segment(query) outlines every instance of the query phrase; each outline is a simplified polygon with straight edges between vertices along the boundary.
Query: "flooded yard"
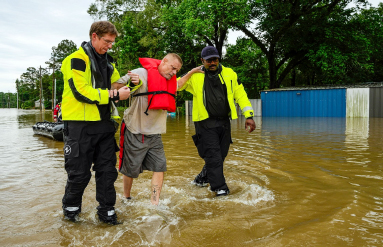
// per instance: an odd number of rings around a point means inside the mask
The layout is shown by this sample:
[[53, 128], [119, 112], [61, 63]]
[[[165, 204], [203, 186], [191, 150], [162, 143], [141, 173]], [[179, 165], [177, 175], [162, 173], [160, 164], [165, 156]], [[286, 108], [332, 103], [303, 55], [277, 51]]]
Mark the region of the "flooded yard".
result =
[[134, 180], [131, 201], [125, 201], [122, 192], [122, 175], [118, 177], [115, 185], [117, 192], [116, 212], [123, 224], [111, 226], [100, 223], [96, 215], [95, 185], [94, 175], [85, 191], [80, 222], [73, 223], [63, 219], [61, 204], [66, 178], [63, 154], [63, 143], [33, 134], [32, 126], [35, 122], [52, 118], [49, 111], [41, 115], [39, 111], [30, 110], [0, 109], [0, 246], [231, 246], [383, 246], [383, 118], [254, 118], [258, 128], [250, 134], [244, 130], [244, 118], [232, 121], [232, 144], [224, 166], [224, 171], [231, 195], [217, 198], [207, 187], [197, 187], [191, 183], [204, 164], [199, 156], [191, 138], [194, 133], [194, 124], [189, 117], [168, 117], [167, 132], [163, 137], [168, 166], [158, 208], [149, 204], [151, 172], [145, 171], [139, 178]]

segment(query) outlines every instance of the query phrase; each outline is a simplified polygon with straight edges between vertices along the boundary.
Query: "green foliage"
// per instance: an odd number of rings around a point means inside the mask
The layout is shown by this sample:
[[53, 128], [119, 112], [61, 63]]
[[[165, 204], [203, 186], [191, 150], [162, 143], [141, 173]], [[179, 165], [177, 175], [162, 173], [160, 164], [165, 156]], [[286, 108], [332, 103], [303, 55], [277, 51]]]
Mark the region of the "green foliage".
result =
[[230, 64], [231, 68], [237, 73], [239, 81], [243, 84], [249, 98], [260, 98], [260, 91], [267, 89], [268, 85], [268, 75], [267, 60], [265, 56], [259, 48], [250, 40], [245, 38], [239, 39], [235, 45], [228, 45], [227, 52], [225, 58], [222, 62], [225, 67], [225, 64]]
[[[363, 10], [367, 5], [365, 0], [353, 1], [357, 8], [348, 8], [349, 0], [325, 0], [317, 1], [307, 0], [291, 1], [251, 0], [203, 0], [171, 1], [167, 0], [147, 1], [95, 1], [104, 5], [98, 13], [105, 13], [115, 20], [128, 15], [127, 9], [134, 10], [135, 21], [124, 19], [124, 41], [119, 48], [126, 57], [121, 57], [120, 62], [127, 64], [144, 53], [151, 58], [159, 54], [152, 51], [158, 47], [162, 51], [179, 53], [185, 62], [180, 75], [200, 64], [199, 53], [205, 45], [215, 45], [222, 56], [223, 64], [234, 69], [251, 97], [259, 97], [259, 90], [290, 86], [327, 84], [354, 83], [379, 79], [378, 71], [383, 74], [381, 54], [379, 43], [383, 32], [382, 27], [381, 11], [373, 9]], [[229, 30], [242, 31], [245, 37], [243, 40], [239, 39], [235, 45], [227, 45], [227, 35]], [[190, 98], [188, 94], [176, 96], [179, 101]], [[113, 11], [107, 13], [106, 8]], [[225, 55], [223, 47], [227, 47]], [[128, 33], [131, 37], [127, 38]]]
[[[206, 46], [206, 43], [203, 37], [199, 35], [191, 35], [185, 28], [185, 24], [183, 18], [182, 12], [185, 10], [181, 9], [182, 10], [166, 7], [162, 7], [162, 14], [161, 18], [162, 26], [166, 27], [163, 32], [164, 32], [163, 36], [162, 41], [165, 47], [166, 52], [172, 52], [176, 53], [182, 57], [183, 61], [183, 66], [179, 74], [181, 75], [187, 72], [193, 68], [201, 64], [200, 53], [204, 46]], [[208, 43], [213, 44], [209, 39]]]
[[17, 94], [13, 93], [6, 93], [0, 92], [0, 108], [16, 108], [17, 106]]
[[35, 107], [34, 101], [30, 100], [29, 100], [22, 102], [20, 106], [19, 107], [19, 108], [24, 109], [31, 109]]
[[73, 41], [65, 39], [60, 42], [57, 47], [52, 47], [52, 50], [51, 57], [49, 61], [53, 62], [56, 65], [60, 66], [62, 62], [68, 55], [72, 53], [78, 49], [76, 45]]
[[[89, 7], [88, 12], [95, 20], [105, 18], [114, 23], [120, 33], [110, 53], [117, 61], [117, 67], [121, 75], [140, 66], [138, 57], [150, 57], [160, 59], [167, 53], [172, 52], [179, 54], [183, 60], [183, 66], [178, 76], [182, 75], [200, 64], [200, 52], [205, 45], [214, 45], [222, 55], [221, 61], [224, 66], [231, 67], [236, 71], [250, 98], [258, 98], [260, 90], [292, 86], [334, 84], [350, 84], [371, 81], [383, 81], [383, 47], [380, 43], [383, 39], [383, 3], [376, 8], [369, 8], [366, 0], [355, 0], [356, 7], [352, 8], [347, 7], [351, 0], [308, 0], [286, 1], [260, 0], [96, 0]], [[63, 90], [63, 77], [59, 70], [62, 60], [77, 48], [73, 41], [63, 40], [56, 47], [52, 47], [52, 53], [45, 69], [29, 68], [15, 81], [21, 106], [25, 108], [34, 107], [34, 101], [40, 98], [40, 79], [47, 108], [54, 89], [53, 84], [56, 79], [56, 90], [59, 101]], [[177, 94], [177, 105], [183, 108], [183, 101], [193, 99], [190, 93], [182, 91]], [[228, 33], [233, 30], [242, 32], [242, 37], [238, 38], [236, 44], [228, 44]], [[127, 107], [129, 101], [119, 101], [118, 106]]]
[[367, 81], [383, 82], [383, 46], [381, 45], [383, 38], [383, 3], [380, 3], [377, 8], [373, 8], [362, 10], [358, 16], [358, 20], [360, 21], [364, 36], [369, 42], [369, 48], [370, 60], [373, 67], [373, 73]]
[[28, 67], [26, 72], [25, 72], [21, 75], [20, 80], [16, 80], [16, 87], [19, 93], [19, 99], [21, 104], [20, 105], [22, 109], [24, 106], [31, 107], [29, 106], [34, 106], [34, 101], [38, 99], [39, 99], [40, 91], [40, 82], [39, 78], [40, 78], [40, 70], [32, 67]]
[[350, 84], [362, 82], [373, 75], [373, 65], [370, 58], [372, 52], [369, 37], [370, 32], [366, 32], [365, 21], [358, 15], [352, 15], [350, 10], [339, 10], [333, 13], [327, 21], [321, 35], [322, 39], [320, 44], [314, 49], [309, 50], [307, 56], [317, 76], [316, 80], [326, 84]]
[[[229, 28], [228, 24], [225, 21], [225, 17], [230, 8], [230, 1], [210, 1], [190, 0], [188, 1], [180, 1], [177, 3], [164, 1], [165, 5], [163, 9], [162, 18], [166, 24], [167, 30], [166, 36], [171, 38], [172, 43], [178, 42], [178, 46], [187, 44], [187, 48], [195, 46], [198, 52], [192, 54], [199, 54], [202, 48], [207, 45], [211, 45], [216, 47], [220, 55], [222, 55], [223, 48], [226, 41]], [[182, 42], [184, 41], [189, 41], [186, 43]]]
[[52, 47], [51, 58], [45, 63], [49, 66], [45, 68], [36, 68], [30, 67], [20, 76], [20, 80], [18, 79], [15, 81], [17, 90], [19, 94], [20, 108], [27, 109], [35, 107], [34, 102], [40, 99], [40, 94], [44, 102], [44, 107], [53, 109], [52, 103], [54, 96], [54, 82], [56, 79], [56, 96], [58, 101], [61, 101], [61, 97], [63, 90], [63, 76], [60, 70], [63, 59], [76, 50], [78, 49], [73, 41], [64, 40], [59, 43], [57, 47]]

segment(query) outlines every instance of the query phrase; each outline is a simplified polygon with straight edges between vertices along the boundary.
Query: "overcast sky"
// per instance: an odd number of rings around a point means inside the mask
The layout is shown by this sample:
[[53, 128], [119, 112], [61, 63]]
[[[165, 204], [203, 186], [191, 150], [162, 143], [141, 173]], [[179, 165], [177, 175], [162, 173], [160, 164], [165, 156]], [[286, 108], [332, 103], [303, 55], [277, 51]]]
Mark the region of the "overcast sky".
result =
[[62, 40], [66, 39], [71, 40], [79, 46], [82, 41], [89, 40], [88, 32], [93, 20], [87, 12], [87, 9], [94, 0], [0, 0], [0, 28], [2, 36], [0, 39], [0, 92], [16, 92], [15, 81], [30, 67], [38, 68], [39, 66], [46, 67], [45, 63], [51, 57], [52, 47], [58, 45]]
[[[0, 39], [0, 92], [16, 93], [15, 81], [30, 67], [38, 68], [39, 66], [46, 67], [45, 63], [51, 57], [52, 47], [58, 45], [62, 40], [66, 39], [71, 40], [79, 46], [82, 41], [89, 40], [88, 33], [93, 20], [87, 12], [88, 7], [96, 0], [0, 0], [0, 28], [2, 36]], [[381, 0], [370, 0], [375, 8]], [[235, 41], [234, 36], [230, 39]]]

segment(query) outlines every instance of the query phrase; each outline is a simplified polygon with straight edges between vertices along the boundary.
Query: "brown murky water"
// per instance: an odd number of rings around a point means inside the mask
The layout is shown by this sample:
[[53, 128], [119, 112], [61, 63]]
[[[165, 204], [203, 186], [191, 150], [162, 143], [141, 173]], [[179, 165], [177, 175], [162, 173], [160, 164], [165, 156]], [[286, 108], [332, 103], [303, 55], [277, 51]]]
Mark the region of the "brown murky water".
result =
[[243, 118], [232, 122], [232, 136], [234, 142], [225, 163], [225, 173], [231, 194], [223, 198], [216, 198], [208, 189], [194, 186], [191, 182], [204, 163], [197, 155], [191, 136], [194, 132], [194, 126], [190, 119], [168, 117], [168, 132], [163, 138], [168, 165], [159, 208], [151, 206], [149, 200], [151, 172], [144, 172], [133, 184], [133, 199], [130, 203], [123, 200], [121, 175], [116, 182], [117, 196], [116, 210], [123, 225], [109, 226], [99, 223], [96, 214], [95, 185], [93, 177], [85, 192], [81, 222], [74, 223], [63, 220], [61, 204], [66, 178], [62, 148], [64, 143], [33, 135], [32, 125], [43, 118], [52, 119], [49, 111], [42, 117], [38, 111], [28, 111], [0, 108], [0, 246], [231, 246], [383, 246], [383, 119], [351, 118], [256, 118], [257, 128], [251, 135], [245, 132]]

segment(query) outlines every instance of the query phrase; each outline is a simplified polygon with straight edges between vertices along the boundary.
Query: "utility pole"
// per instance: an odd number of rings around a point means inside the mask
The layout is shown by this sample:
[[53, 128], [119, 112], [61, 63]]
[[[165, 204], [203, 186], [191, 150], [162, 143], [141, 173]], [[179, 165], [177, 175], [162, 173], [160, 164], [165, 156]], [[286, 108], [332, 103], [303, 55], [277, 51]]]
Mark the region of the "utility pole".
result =
[[40, 112], [42, 112], [42, 83], [41, 68], [41, 64], [39, 69], [40, 83]]
[[19, 82], [20, 81], [16, 80], [16, 84], [17, 98], [17, 103], [16, 106], [18, 110], [18, 96], [19, 86]]
[[56, 105], [56, 79], [54, 79], [54, 105]]
[[55, 81], [56, 83], [55, 76], [55, 62], [53, 59], [53, 63], [52, 68], [53, 68], [52, 81], [52, 87], [53, 85], [52, 92], [52, 111], [54, 110], [56, 103], [55, 96], [56, 88]]

